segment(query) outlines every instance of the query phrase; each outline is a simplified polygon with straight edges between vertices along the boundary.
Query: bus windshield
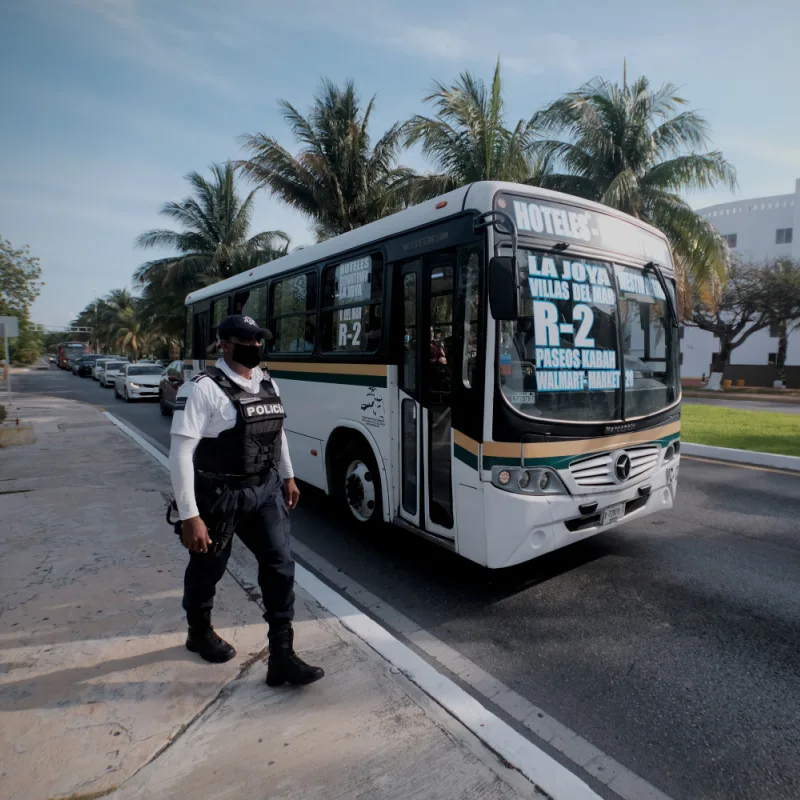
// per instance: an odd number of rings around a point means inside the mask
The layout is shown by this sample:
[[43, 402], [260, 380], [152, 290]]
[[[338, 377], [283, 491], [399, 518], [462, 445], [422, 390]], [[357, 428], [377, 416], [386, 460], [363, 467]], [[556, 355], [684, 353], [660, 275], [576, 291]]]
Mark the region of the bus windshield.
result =
[[654, 413], [674, 403], [679, 397], [677, 336], [664, 292], [653, 272], [616, 265], [609, 261], [581, 258], [530, 249], [520, 250], [521, 279], [524, 286], [522, 312], [517, 320], [501, 322], [498, 378], [503, 396], [517, 411], [530, 417], [562, 421], [603, 422], [634, 418]]

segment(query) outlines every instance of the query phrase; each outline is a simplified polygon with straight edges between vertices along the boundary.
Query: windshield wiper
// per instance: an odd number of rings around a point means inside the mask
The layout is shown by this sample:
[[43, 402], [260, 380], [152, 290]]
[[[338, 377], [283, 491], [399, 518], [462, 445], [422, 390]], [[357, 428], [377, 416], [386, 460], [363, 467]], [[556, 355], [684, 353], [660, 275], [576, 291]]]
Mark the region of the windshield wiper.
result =
[[674, 304], [672, 295], [670, 293], [667, 282], [659, 265], [655, 262], [651, 261], [644, 265], [644, 271], [651, 270], [654, 272], [665, 295], [667, 305], [669, 308], [672, 318], [672, 326], [675, 330], [680, 328], [677, 312]]
[[566, 242], [557, 242], [551, 249], [551, 252], [562, 252], [567, 250], [570, 245]]

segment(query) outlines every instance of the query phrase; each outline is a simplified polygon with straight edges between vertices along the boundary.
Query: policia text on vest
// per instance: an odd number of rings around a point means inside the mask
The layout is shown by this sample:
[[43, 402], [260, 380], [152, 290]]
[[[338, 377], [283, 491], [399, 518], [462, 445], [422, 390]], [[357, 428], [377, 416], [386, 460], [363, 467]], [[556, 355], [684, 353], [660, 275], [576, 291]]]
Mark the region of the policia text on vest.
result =
[[210, 622], [216, 587], [226, 568], [235, 534], [253, 553], [259, 563], [259, 582], [265, 607], [270, 652], [267, 677], [267, 684], [308, 684], [324, 676], [322, 669], [305, 664], [294, 654], [292, 623], [294, 615], [294, 565], [290, 548], [290, 513], [300, 496], [294, 481], [283, 424], [286, 413], [275, 382], [257, 366], [262, 357], [262, 344], [269, 335], [248, 316], [234, 315], [223, 321], [218, 330], [223, 358], [180, 388], [171, 431], [170, 466], [183, 543], [190, 551], [184, 582], [183, 604], [189, 625], [187, 648], [210, 662], [226, 661], [235, 656], [234, 648], [215, 634]]

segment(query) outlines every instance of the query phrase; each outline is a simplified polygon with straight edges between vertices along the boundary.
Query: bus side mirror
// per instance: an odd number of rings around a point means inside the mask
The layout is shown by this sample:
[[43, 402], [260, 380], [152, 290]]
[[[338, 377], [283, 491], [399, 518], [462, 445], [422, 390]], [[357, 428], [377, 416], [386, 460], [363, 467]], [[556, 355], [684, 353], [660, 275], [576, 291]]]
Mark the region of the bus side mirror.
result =
[[489, 297], [492, 316], [495, 320], [502, 321], [519, 319], [520, 301], [517, 269], [514, 257], [496, 256], [489, 261]]

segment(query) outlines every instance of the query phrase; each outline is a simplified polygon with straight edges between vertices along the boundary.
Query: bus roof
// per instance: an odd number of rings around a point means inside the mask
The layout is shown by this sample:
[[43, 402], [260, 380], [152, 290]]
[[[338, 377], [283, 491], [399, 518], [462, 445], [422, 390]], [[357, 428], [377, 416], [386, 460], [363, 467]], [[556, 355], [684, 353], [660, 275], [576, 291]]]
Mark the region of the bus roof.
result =
[[[190, 293], [185, 300], [186, 305], [229, 292], [292, 269], [319, 262], [391, 237], [395, 235], [429, 225], [457, 215], [470, 208], [480, 213], [493, 209], [494, 198], [499, 192], [510, 193], [563, 203], [612, 216], [633, 224], [666, 241], [661, 231], [625, 213], [586, 199], [542, 188], [509, 182], [483, 181], [467, 185], [394, 214], [314, 245], [302, 248], [255, 268]], [[665, 265], [670, 273], [672, 265]]]

